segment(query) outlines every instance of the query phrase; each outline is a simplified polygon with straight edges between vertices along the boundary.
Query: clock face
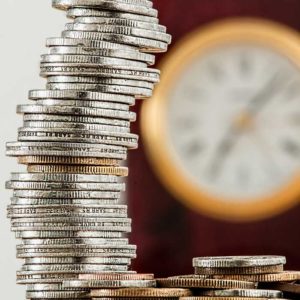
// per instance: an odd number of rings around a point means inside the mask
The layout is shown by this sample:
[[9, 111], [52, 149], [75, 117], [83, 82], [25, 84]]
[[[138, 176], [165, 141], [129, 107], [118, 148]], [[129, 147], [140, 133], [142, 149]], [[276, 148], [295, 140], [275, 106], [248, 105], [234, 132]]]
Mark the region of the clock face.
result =
[[173, 150], [175, 158], [183, 171], [193, 181], [208, 193], [228, 201], [252, 201], [259, 197], [264, 197], [290, 182], [300, 170], [300, 69], [286, 57], [270, 48], [248, 43], [234, 43], [227, 45], [222, 45], [204, 54], [197, 56], [185, 66], [170, 89], [167, 114], [167, 138]]
[[162, 79], [152, 99], [145, 103], [142, 110], [142, 130], [146, 150], [155, 170], [162, 182], [175, 197], [194, 210], [222, 219], [244, 221], [266, 218], [284, 211], [299, 202], [300, 194], [300, 43], [299, 34], [279, 24], [258, 20], [238, 19], [218, 23], [196, 32], [181, 42], [169, 55], [162, 66]]

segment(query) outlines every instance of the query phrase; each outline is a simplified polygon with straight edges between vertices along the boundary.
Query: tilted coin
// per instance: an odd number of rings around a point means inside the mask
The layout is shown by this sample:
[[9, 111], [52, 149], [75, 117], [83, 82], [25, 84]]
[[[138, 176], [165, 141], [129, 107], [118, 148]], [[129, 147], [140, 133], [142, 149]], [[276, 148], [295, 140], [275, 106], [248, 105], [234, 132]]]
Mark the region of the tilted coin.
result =
[[44, 231], [36, 230], [17, 231], [15, 232], [16, 238], [28, 239], [35, 238], [47, 239], [52, 238], [106, 238], [121, 238], [122, 236], [122, 232], [114, 231], [96, 231], [76, 230], [72, 231], [66, 230], [57, 231], [53, 231], [45, 229]]
[[95, 48], [82, 46], [54, 46], [49, 48], [49, 54], [58, 54], [81, 55], [96, 55], [110, 57], [122, 58], [132, 60], [145, 62], [149, 65], [153, 65], [155, 61], [155, 56], [151, 54], [142, 53], [137, 50], [132, 49], [132, 50], [128, 49], [124, 50], [120, 49]]
[[121, 146], [131, 149], [138, 148], [138, 136], [134, 134], [128, 133], [119, 133], [103, 131], [97, 131], [77, 129], [55, 128], [33, 128], [23, 127], [18, 129], [18, 140], [22, 142], [23, 141], [46, 141], [44, 142], [53, 141], [60, 141], [84, 143], [101, 144]]
[[131, 261], [131, 259], [130, 258], [122, 257], [121, 258], [117, 257], [34, 257], [32, 258], [26, 258], [25, 260], [25, 264], [101, 264], [126, 265], [130, 265]]
[[71, 288], [94, 288], [92, 289], [99, 288], [151, 288], [156, 286], [156, 281], [154, 280], [72, 280], [70, 281], [65, 281], [63, 282], [63, 286], [68, 289]]
[[[164, 42], [169, 44], [171, 41], [171, 36], [165, 32], [154, 30], [150, 28], [145, 29], [142, 27], [136, 27], [128, 26], [113, 24], [89, 24], [81, 23], [75, 22], [77, 23], [70, 23], [66, 24], [66, 31], [81, 31], [92, 32], [111, 33], [123, 35], [133, 36], [146, 38]], [[159, 26], [158, 24], [154, 26]]]
[[105, 280], [105, 281], [109, 280], [113, 281], [118, 280], [153, 280], [154, 278], [154, 274], [119, 274], [115, 273], [109, 274], [105, 273], [101, 274], [102, 273], [98, 273], [96, 274], [81, 274], [79, 275], [79, 279], [84, 280], [94, 280], [98, 281]]
[[[128, 167], [100, 166], [81, 166], [73, 165], [75, 166], [61, 165], [28, 165], [28, 172], [33, 173], [37, 172], [50, 173], [67, 173], [90, 174], [95, 174], [112, 175], [124, 177], [128, 176]], [[74, 195], [70, 196], [72, 198], [106, 198], [110, 196], [104, 196], [107, 194], [102, 194], [89, 191], [89, 192], [85, 194], [79, 194], [79, 192], [77, 196], [74, 192]], [[119, 198], [119, 195], [115, 194], [112, 198]], [[62, 198], [57, 196], [54, 198]], [[22, 194], [18, 196], [23, 197]], [[79, 195], [84, 195], [82, 196]]]
[[44, 182], [24, 181], [26, 182], [20, 181], [9, 181], [5, 183], [7, 189], [18, 189], [25, 190], [23, 189], [32, 190], [91, 190], [98, 191], [96, 190], [103, 191], [125, 191], [125, 183], [97, 183], [63, 182]]
[[62, 37], [67, 38], [79, 39], [98, 40], [109, 41], [113, 41], [117, 43], [132, 45], [140, 48], [142, 52], [158, 53], [162, 52], [166, 52], [168, 48], [168, 42], [147, 38], [143, 38], [141, 31], [135, 31], [135, 33], [139, 32], [140, 34], [139, 36], [135, 36], [131, 35], [115, 33], [107, 33], [88, 31], [77, 31], [66, 30], [62, 32]]
[[[95, 76], [105, 78], [110, 78], [135, 80], [148, 81], [152, 83], [156, 83], [159, 82], [159, 71], [154, 69], [144, 68], [137, 68], [122, 66], [115, 66], [117, 67], [91, 65], [79, 66], [76, 64], [59, 63], [59, 64], [44, 64], [40, 68], [41, 72], [40, 73], [41, 77], [58, 76], [64, 75], [69, 76], [89, 76], [93, 77]], [[94, 91], [97, 92], [102, 93], [104, 92], [98, 91]]]
[[[89, 25], [87, 24], [100, 25], [113, 25], [120, 26], [133, 27], [160, 32], [165, 33], [166, 31], [166, 27], [162, 25], [160, 25], [154, 22], [143, 21], [137, 20], [133, 20], [128, 18], [110, 17], [103, 16], [100, 16], [96, 17], [77, 17], [75, 20], [74, 24], [84, 24]], [[68, 24], [66, 25], [67, 29], [73, 28]]]
[[92, 198], [101, 199], [119, 199], [120, 197], [120, 192], [92, 191], [80, 191], [58, 190], [49, 191], [37, 190], [15, 190], [13, 193], [14, 197], [27, 198], [59, 198], [59, 199], [63, 198], [82, 199], [86, 198], [88, 199]]
[[100, 10], [89, 8], [81, 7], [83, 8], [74, 7], [67, 10], [67, 16], [71, 18], [75, 18], [75, 23], [77, 18], [84, 17], [94, 17], [115, 18], [128, 20], [132, 20], [151, 23], [156, 24], [159, 22], [158, 18], [154, 17], [147, 16], [122, 12], [114, 11]]
[[81, 216], [98, 217], [102, 216], [109, 217], [127, 217], [127, 205], [106, 205], [98, 206], [100, 205], [86, 206], [56, 206], [52, 205], [44, 206], [28, 206], [21, 205], [17, 206], [8, 206], [8, 217], [12, 218], [29, 217], [41, 217], [45, 215], [49, 217], [56, 216], [63, 216], [67, 217], [72, 216]]
[[282, 272], [284, 267], [284, 265], [273, 265], [275, 266], [270, 265], [270, 266], [247, 267], [241, 267], [231, 268], [227, 267], [223, 268], [215, 268], [217, 267], [211, 268], [207, 268], [195, 267], [195, 274], [202, 275], [213, 275], [240, 274], [246, 274], [244, 275], [251, 274], [262, 274], [273, 273]]
[[[127, 158], [127, 151], [126, 147], [101, 144], [72, 143], [54, 142], [13, 142], [6, 144], [6, 154], [9, 156], [59, 156], [86, 157], [106, 158], [122, 160]], [[108, 174], [102, 174], [105, 175], [110, 175]], [[89, 175], [93, 175], [92, 173]]]
[[241, 289], [251, 289], [256, 287], [255, 283], [251, 282], [243, 281], [231, 280], [211, 279], [191, 278], [175, 277], [177, 276], [163, 279], [157, 279], [157, 282], [159, 286], [164, 287], [170, 287], [193, 288], [204, 288], [227, 289], [234, 289], [232, 288]]
[[41, 64], [48, 63], [72, 63], [80, 65], [83, 64], [90, 64], [101, 65], [112, 66], [117, 65], [133, 67], [140, 68], [147, 68], [147, 64], [143, 62], [139, 61], [130, 60], [121, 58], [114, 58], [104, 56], [86, 55], [78, 55], [58, 54], [45, 54], [41, 56]]
[[[74, 83], [97, 84], [115, 85], [124, 86], [137, 87], [141, 88], [152, 89], [154, 88], [154, 84], [150, 82], [146, 81], [139, 80], [121, 79], [95, 77], [79, 76], [50, 76], [46, 79], [48, 83]], [[105, 102], [106, 101], [84, 100], [78, 100], [75, 102], [74, 101], [70, 103], [81, 103], [85, 105], [76, 105], [79, 106], [87, 106], [87, 104], [94, 105], [108, 105], [109, 101]], [[128, 110], [128, 105], [125, 104], [121, 105], [115, 106], [115, 109]], [[66, 103], [71, 100], [61, 99], [60, 100], [61, 103]], [[53, 105], [53, 99], [52, 99], [51, 105]], [[49, 99], [47, 101], [49, 104]], [[116, 102], [113, 103], [116, 104]], [[36, 102], [39, 103], [41, 102]]]
[[115, 110], [103, 109], [92, 108], [82, 107], [57, 106], [53, 106], [31, 105], [17, 105], [17, 112], [21, 114], [25, 113], [34, 114], [34, 113], [39, 114], [39, 113], [44, 114], [65, 114], [80, 115], [95, 116], [99, 116], [111, 118], [122, 119], [130, 121], [136, 121], [136, 114], [133, 112]]
[[28, 198], [12, 197], [11, 200], [11, 204], [14, 205], [18, 205], [22, 206], [31, 205], [47, 206], [51, 205], [66, 206], [80, 205], [78, 206], [109, 205], [116, 205], [120, 203], [119, 199], [96, 199], [98, 198], [90, 199], [79, 199], [69, 198], [65, 199], [53, 198], [46, 199], [48, 198]]
[[38, 90], [30, 90], [29, 93], [29, 99], [35, 100], [42, 99], [64, 99], [71, 100], [69, 99], [77, 100], [81, 100], [100, 101], [109, 102], [124, 103], [130, 105], [134, 105], [135, 101], [134, 97], [130, 96], [110, 94], [103, 93], [91, 91], [80, 91], [72, 90], [68, 91]]
[[152, 90], [147, 88], [136, 87], [126, 86], [115, 85], [99, 84], [92, 84], [70, 83], [49, 83], [45, 86], [49, 89], [52, 90], [87, 90], [93, 91], [93, 90], [110, 93], [115, 93], [119, 94], [132, 95], [139, 98], [148, 98], [152, 96]]
[[70, 125], [70, 123], [83, 124], [83, 123], [92, 126], [96, 125], [115, 126], [128, 128], [130, 131], [130, 121], [123, 120], [119, 119], [115, 119], [105, 118], [94, 116], [76, 116], [72, 115], [38, 114], [25, 114], [23, 117], [24, 123], [29, 122], [65, 122], [66, 126]]
[[72, 164], [79, 165], [94, 165], [115, 166], [120, 165], [120, 160], [110, 159], [87, 158], [73, 157], [69, 157], [63, 156], [59, 157], [49, 156], [20, 156], [22, 157], [18, 157], [18, 163], [21, 164], [63, 164], [74, 165]]
[[287, 259], [283, 256], [271, 256], [265, 255], [267, 256], [238, 256], [204, 257], [193, 258], [193, 267], [214, 268], [231, 268], [248, 267], [252, 267], [271, 266], [285, 264]]
[[237, 274], [239, 275], [234, 274], [230, 275], [215, 275], [212, 277], [217, 278], [236, 280], [241, 280], [257, 282], [280, 282], [291, 281], [300, 280], [300, 271], [285, 271], [283, 272], [267, 274], [253, 274], [245, 275]]
[[134, 297], [138, 298], [143, 297], [180, 297], [193, 295], [191, 291], [187, 289], [175, 288], [170, 288], [166, 289], [162, 288], [122, 288], [120, 289], [98, 289], [100, 290], [95, 289], [91, 290], [91, 294], [90, 292], [91, 297]]
[[[59, 106], [57, 105], [64, 106], [70, 106], [83, 107], [98, 108], [107, 109], [118, 110], [127, 111], [129, 110], [129, 106], [127, 104], [123, 104], [107, 102], [94, 101], [84, 100], [83, 101], [79, 100], [68, 100], [48, 99], [43, 99], [41, 100], [37, 100], [36, 103], [37, 105], [54, 106]], [[64, 77], [62, 76], [57, 76], [60, 77]], [[56, 76], [52, 77], [53, 78]]]
[[76, 291], [88, 291], [88, 289], [79, 288], [75, 289], [71, 288], [67, 289], [60, 283], [54, 283], [52, 284], [30, 284], [26, 286], [26, 290], [29, 291], [64, 291], [69, 290]]
[[14, 181], [36, 181], [59, 182], [90, 182], [113, 183], [117, 183], [118, 181], [118, 177], [109, 175], [99, 175], [77, 174], [73, 174], [53, 173], [11, 173], [11, 180]]
[[122, 0], [117, 2], [115, 1], [99, 0], [86, 1], [88, 0], [53, 0], [52, 5], [56, 8], [60, 9], [65, 10], [69, 9], [73, 7], [83, 7], [96, 8], [100, 8], [104, 10], [120, 11], [138, 14], [153, 17], [157, 17], [158, 14], [156, 10], [152, 8], [148, 5], [145, 6], [141, 5], [137, 5], [132, 1], [126, 1]]

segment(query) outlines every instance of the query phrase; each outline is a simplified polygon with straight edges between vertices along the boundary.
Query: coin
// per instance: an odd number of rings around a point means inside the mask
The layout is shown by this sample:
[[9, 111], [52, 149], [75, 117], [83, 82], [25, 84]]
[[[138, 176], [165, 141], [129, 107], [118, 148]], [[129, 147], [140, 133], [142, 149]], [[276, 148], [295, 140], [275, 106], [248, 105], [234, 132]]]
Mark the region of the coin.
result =
[[[101, 174], [106, 175], [123, 176], [128, 176], [128, 169], [127, 167], [93, 166], [80, 166], [58, 165], [28, 165], [28, 172], [37, 173], [67, 173], [90, 174]], [[75, 198], [82, 198], [80, 197], [72, 197]], [[100, 199], [103, 196], [99, 196]]]
[[201, 268], [230, 268], [251, 267], [271, 266], [278, 265], [282, 265], [286, 263], [286, 258], [283, 256], [269, 256], [235, 256], [213, 257], [201, 257], [193, 259], [193, 266]]
[[25, 260], [25, 264], [77, 264], [103, 264], [124, 265], [130, 265], [131, 260], [129, 258], [117, 257], [35, 257], [33, 258], [26, 258]]
[[226, 289], [251, 289], [256, 287], [254, 282], [232, 280], [212, 279], [192, 278], [174, 277], [163, 279], [157, 279], [158, 286], [171, 288], [175, 287], [186, 288], [205, 288]]
[[[285, 293], [289, 293], [293, 295], [299, 295], [300, 295], [300, 284], [297, 282], [291, 283], [283, 282], [285, 283], [275, 282], [271, 282], [273, 283], [268, 283], [264, 284], [264, 288], [279, 290]], [[295, 296], [297, 297], [299, 296]]]
[[167, 297], [165, 298], [172, 297], [182, 297], [192, 295], [191, 291], [187, 289], [175, 288], [170, 288], [166, 289], [162, 288], [137, 288], [139, 289], [134, 288], [130, 289], [131, 288], [122, 288], [120, 289], [99, 289], [91, 290], [91, 294], [90, 292], [91, 297], [134, 297], [138, 298], [143, 297]]
[[250, 297], [257, 298], [265, 298], [269, 299], [274, 298], [282, 298], [283, 294], [281, 291], [274, 290], [248, 289], [229, 289], [225, 290], [218, 290], [202, 291], [201, 294], [206, 296], [217, 297], [247, 297], [252, 298]]
[[130, 280], [128, 281], [137, 280], [153, 280], [154, 278], [154, 274], [121, 274], [113, 273], [109, 274], [105, 273], [98, 273], [96, 274], [81, 274], [79, 275], [79, 279], [84, 280], [94, 280], [99, 281], [103, 280], [105, 281], [109, 280], [113, 281], [118, 280], [125, 281]]
[[21, 164], [53, 164], [82, 165], [86, 165], [107, 166], [117, 166], [120, 164], [120, 160], [112, 159], [106, 159], [90, 158], [70, 157], [66, 157], [62, 156], [58, 157], [48, 156], [21, 156], [23, 157], [18, 157], [18, 162]]

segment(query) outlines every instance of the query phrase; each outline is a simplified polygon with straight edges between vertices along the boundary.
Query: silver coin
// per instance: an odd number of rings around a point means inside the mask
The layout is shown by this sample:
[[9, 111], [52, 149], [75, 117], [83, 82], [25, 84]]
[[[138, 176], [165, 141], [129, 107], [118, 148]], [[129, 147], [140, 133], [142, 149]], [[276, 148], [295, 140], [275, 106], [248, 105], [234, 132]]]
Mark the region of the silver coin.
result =
[[41, 72], [40, 75], [43, 77], [54, 76], [58, 75], [77, 76], [89, 76], [93, 77], [95, 76], [105, 78], [112, 78], [134, 80], [148, 81], [154, 83], [159, 82], [160, 72], [154, 69], [137, 68], [120, 66], [113, 67], [99, 66], [95, 65], [83, 66], [79, 66], [76, 64], [68, 64], [64, 63], [56, 64], [47, 64], [43, 63], [40, 68]]
[[246, 289], [230, 289], [226, 290], [214, 290], [204, 291], [200, 293], [203, 295], [215, 297], [238, 297], [257, 298], [264, 298], [268, 299], [275, 298], [282, 298], [283, 294], [281, 291], [272, 290]]
[[89, 294], [89, 292], [83, 291], [42, 291], [40, 292], [26, 292], [26, 297], [29, 299], [59, 299], [57, 298], [64, 299], [72, 299], [83, 298], [87, 298]]
[[68, 106], [96, 108], [109, 109], [127, 111], [129, 110], [129, 106], [125, 104], [112, 103], [106, 102], [91, 101], [85, 100], [86, 101], [74, 100], [68, 100], [48, 99], [44, 99], [40, 100], [37, 100], [36, 103], [38, 105], [55, 106], [59, 105], [60, 106]]
[[67, 115], [69, 114], [76, 115], [99, 116], [127, 120], [132, 122], [136, 120], [136, 114], [133, 112], [122, 111], [116, 110], [101, 109], [81, 107], [56, 106], [30, 105], [17, 105], [17, 112], [23, 114], [23, 113], [50, 114], [63, 114]]
[[25, 264], [79, 264], [105, 264], [126, 265], [130, 265], [132, 259], [128, 258], [108, 257], [86, 257], [84, 258], [78, 257], [35, 257], [33, 258], [26, 258], [25, 260]]
[[[82, 24], [107, 25], [111, 25], [120, 26], [131, 27], [140, 28], [146, 30], [150, 30], [158, 32], [166, 33], [166, 27], [153, 22], [134, 20], [126, 18], [126, 19], [122, 18], [114, 17], [116, 18], [108, 17], [103, 17], [97, 16], [99, 17], [79, 17], [75, 19], [74, 23], [70, 23], [66, 25], [66, 29], [71, 30], [72, 30], [73, 26], [69, 25], [70, 24]], [[91, 30], [89, 31], [93, 31], [95, 30]]]
[[81, 55], [94, 55], [110, 57], [122, 58], [132, 60], [145, 62], [149, 65], [153, 65], [155, 62], [155, 56], [151, 54], [142, 53], [137, 50], [133, 50], [126, 49], [128, 50], [112, 49], [94, 48], [82, 46], [54, 46], [49, 48], [49, 54], [58, 54]]
[[[137, 87], [147, 89], [152, 89], [154, 88], [154, 84], [146, 81], [137, 80], [119, 79], [114, 79], [94, 77], [80, 76], [51, 76], [47, 78], [48, 83], [71, 83], [92, 84], [96, 84], [117, 85], [131, 87]], [[77, 99], [77, 102], [85, 103], [102, 104], [102, 103], [106, 104], [106, 102], [86, 101], [88, 100], [82, 101], [78, 101]], [[128, 106], [122, 105], [127, 108], [121, 110], [128, 110]], [[60, 100], [61, 102], [66, 101], [67, 103], [67, 100]], [[82, 105], [77, 105], [80, 106]]]
[[[92, 24], [80, 23], [70, 23], [66, 24], [66, 31], [80, 31], [95, 32], [108, 33], [140, 37], [153, 40], [159, 41], [170, 44], [171, 42], [171, 36], [168, 34], [162, 31], [153, 30], [149, 28], [144, 29], [143, 27], [139, 27], [139, 24], [136, 25], [136, 27], [127, 26], [114, 24]], [[154, 24], [154, 26], [160, 26], [155, 24]], [[149, 23], [143, 23], [147, 25]]]
[[146, 22], [154, 24], [158, 24], [159, 22], [158, 18], [141, 15], [122, 12], [103, 10], [80, 7], [82, 8], [73, 7], [75, 8], [69, 8], [67, 12], [67, 16], [70, 18], [76, 18], [75, 21], [76, 23], [76, 19], [82, 17], [98, 17], [111, 18], [115, 18], [127, 20], [131, 20], [143, 22]]
[[67, 280], [63, 282], [63, 287], [68, 288], [66, 289], [73, 288], [90, 288], [94, 289], [105, 288], [151, 288], [156, 287], [156, 281], [154, 280]]
[[16, 231], [15, 234], [17, 238], [27, 239], [36, 238], [46, 239], [53, 238], [108, 238], [121, 238], [122, 236], [122, 232], [112, 231], [87, 231], [83, 230], [71, 231], [64, 230], [60, 231], [52, 231], [48, 230], [40, 231], [32, 230], [29, 230], [25, 231]]
[[118, 178], [117, 176], [107, 175], [96, 175], [76, 174], [72, 174], [50, 173], [52, 174], [47, 173], [43, 174], [44, 173], [11, 173], [11, 180], [14, 181], [39, 181], [56, 182], [60, 183], [61, 182], [72, 182], [70, 183], [82, 182], [89, 183], [89, 182], [112, 183], [116, 183], [118, 182]]
[[74, 90], [78, 89], [79, 90], [88, 90], [92, 91], [94, 90], [104, 92], [122, 94], [129, 95], [133, 95], [138, 98], [148, 98], [152, 96], [152, 90], [147, 88], [136, 87], [126, 86], [113, 85], [99, 84], [91, 84], [71, 83], [49, 83], [45, 86], [49, 89], [54, 90], [70, 90], [70, 89]]
[[89, 130], [96, 131], [106, 131], [120, 133], [130, 133], [130, 128], [126, 127], [115, 126], [96, 124], [81, 123], [63, 122], [54, 122], [56, 121], [51, 122], [31, 121], [27, 121], [23, 122], [24, 127], [35, 128], [65, 128], [66, 130], [75, 129]]
[[65, 288], [61, 283], [58, 283], [54, 284], [30, 284], [26, 286], [26, 291], [64, 291], [68, 290], [69, 291], [81, 291], [79, 290], [89, 291], [88, 289], [80, 288]]
[[48, 38], [46, 41], [46, 45], [47, 47], [68, 46], [74, 46], [85, 47], [103, 49], [112, 49], [116, 50], [133, 51], [139, 51], [137, 47], [132, 46], [118, 43], [110, 41], [106, 42], [106, 41], [93, 40], [85, 39], [75, 39], [67, 38], [55, 37], [53, 38]]
[[193, 267], [214, 268], [230, 268], [249, 267], [253, 267], [268, 266], [284, 264], [286, 263], [286, 258], [283, 256], [270, 256], [232, 256], [210, 257], [199, 257], [193, 259]]
[[34, 198], [22, 198], [12, 197], [11, 200], [11, 204], [14, 205], [24, 206], [25, 205], [41, 205], [39, 206], [50, 205], [66, 206], [77, 205], [82, 206], [97, 205], [115, 205], [119, 203], [119, 199], [70, 199], [72, 198], [66, 199], [60, 199]]
[[122, 146], [131, 149], [135, 149], [138, 147], [138, 143], [137, 139], [133, 138], [119, 137], [113, 135], [113, 132], [109, 132], [110, 135], [103, 134], [99, 135], [96, 135], [92, 133], [82, 133], [74, 131], [67, 132], [67, 130], [63, 128], [64, 132], [58, 130], [61, 128], [23, 128], [19, 129], [18, 136], [18, 141], [43, 141], [47, 142], [52, 141], [66, 142], [87, 143], [92, 143], [101, 144]]
[[111, 191], [125, 191], [125, 183], [78, 183], [80, 182], [75, 183], [67, 182], [35, 182], [25, 181], [27, 182], [19, 181], [9, 181], [5, 183], [7, 189], [14, 189], [43, 190], [78, 190]]
[[56, 239], [28, 239], [22, 240], [22, 245], [73, 245], [77, 244], [96, 245], [127, 245], [128, 243], [128, 239], [126, 238], [112, 238], [108, 239], [100, 238], [60, 238]]
[[158, 17], [158, 12], [149, 5], [145, 6], [133, 4], [135, 2], [129, 2], [129, 0], [125, 1], [123, 0], [116, 2], [117, 1], [97, 0], [93, 0], [89, 1], [85, 0], [53, 0], [52, 5], [56, 8], [64, 10], [67, 10], [74, 7], [79, 7], [96, 8], [106, 10], [119, 11], [138, 14], [153, 17]]
[[49, 122], [65, 122], [66, 124], [73, 123], [78, 123], [83, 124], [81, 123], [92, 125], [105, 125], [121, 127], [125, 127], [130, 129], [130, 121], [121, 120], [97, 117], [81, 116], [64, 115], [36, 114], [24, 114], [23, 118], [24, 122], [30, 121]]
[[114, 58], [89, 55], [75, 55], [55, 54], [46, 54], [41, 56], [41, 64], [48, 63], [72, 63], [80, 65], [85, 64], [91, 64], [109, 66], [126, 66], [140, 68], [146, 68], [147, 64], [143, 62], [118, 58]]
[[8, 216], [11, 218], [15, 218], [26, 217], [30, 218], [32, 217], [37, 218], [45, 216], [45, 215], [49, 217], [58, 216], [70, 217], [72, 216], [76, 217], [80, 216], [84, 217], [86, 216], [95, 217], [99, 216], [112, 217], [127, 217], [127, 205], [122, 205], [90, 206], [83, 207], [77, 206], [58, 207], [56, 206], [50, 205], [45, 207], [37, 206], [8, 206]]
[[95, 40], [112, 41], [118, 43], [126, 44], [138, 47], [143, 51], [147, 52], [154, 53], [166, 52], [168, 48], [168, 43], [153, 39], [130, 35], [114, 33], [107, 33], [87, 31], [77, 31], [73, 30], [73, 31], [66, 30], [62, 32], [62, 38], [82, 39]]
[[129, 267], [125, 265], [108, 265], [80, 264], [64, 264], [66, 265], [61, 264], [57, 265], [53, 264], [47, 265], [41, 265], [35, 264], [33, 265], [23, 265], [21, 269], [21, 271], [29, 272], [44, 273], [51, 273], [62, 272], [64, 273], [73, 272], [77, 273], [82, 272], [91, 272], [112, 271], [126, 271]]
[[64, 99], [71, 100], [69, 99], [77, 100], [81, 100], [100, 101], [109, 102], [122, 103], [130, 105], [135, 105], [135, 98], [131, 96], [120, 95], [104, 93], [89, 91], [82, 91], [72, 90], [64, 91], [42, 90], [31, 90], [28, 95], [29, 99], [35, 100], [42, 99]]

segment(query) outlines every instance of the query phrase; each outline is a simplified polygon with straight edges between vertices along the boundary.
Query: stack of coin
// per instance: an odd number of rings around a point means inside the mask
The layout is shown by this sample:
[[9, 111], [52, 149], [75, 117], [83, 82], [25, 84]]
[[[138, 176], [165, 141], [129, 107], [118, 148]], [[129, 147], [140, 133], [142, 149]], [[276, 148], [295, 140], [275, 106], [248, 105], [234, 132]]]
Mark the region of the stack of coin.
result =
[[[127, 150], [138, 147], [138, 137], [130, 132], [130, 124], [137, 117], [130, 110], [136, 99], [150, 97], [154, 86], [159, 80], [159, 71], [148, 67], [154, 64], [154, 53], [166, 51], [171, 38], [166, 32], [166, 28], [158, 24], [157, 13], [150, 0], [53, 0], [53, 7], [66, 11], [70, 21], [60, 37], [47, 39], [48, 54], [41, 56], [41, 76], [47, 79], [46, 89], [29, 91], [29, 98], [33, 104], [18, 106], [17, 111], [24, 117], [24, 126], [18, 130], [18, 141], [7, 143], [7, 155], [17, 157], [19, 163], [27, 165], [27, 172], [13, 174], [6, 186], [14, 191], [8, 211], [13, 231], [22, 242], [17, 247], [17, 256], [26, 261], [17, 275], [18, 283], [27, 285], [27, 299], [72, 299], [90, 297], [88, 285], [71, 283], [63, 285], [64, 280], [78, 279], [81, 274], [101, 274], [109, 281], [109, 274], [116, 273], [129, 276], [135, 273], [128, 268], [136, 255], [136, 246], [130, 245], [125, 235], [131, 231], [131, 221], [127, 216], [127, 206], [121, 203], [121, 194], [125, 189], [124, 183], [120, 182], [120, 178], [128, 175], [128, 169], [122, 165], [127, 156]], [[119, 285], [131, 288], [138, 286], [153, 288], [153, 278], [134, 283], [123, 280]], [[110, 283], [102, 287], [110, 287]]]
[[293, 281], [300, 278], [300, 272], [295, 272], [283, 271], [284, 264], [286, 263], [286, 258], [282, 256], [226, 256], [224, 257], [198, 257], [193, 259], [193, 265], [195, 269], [195, 274], [178, 276], [157, 280], [160, 287], [177, 288], [189, 288], [193, 290], [193, 296], [185, 297], [180, 298], [183, 300], [235, 300], [258, 299], [262, 300], [273, 299], [278, 299], [283, 297], [284, 289], [281, 289], [279, 284], [268, 285], [262, 284], [264, 282]]

